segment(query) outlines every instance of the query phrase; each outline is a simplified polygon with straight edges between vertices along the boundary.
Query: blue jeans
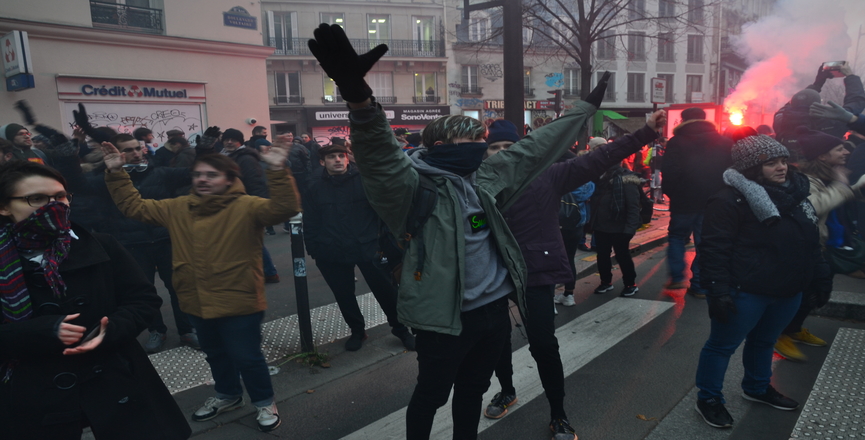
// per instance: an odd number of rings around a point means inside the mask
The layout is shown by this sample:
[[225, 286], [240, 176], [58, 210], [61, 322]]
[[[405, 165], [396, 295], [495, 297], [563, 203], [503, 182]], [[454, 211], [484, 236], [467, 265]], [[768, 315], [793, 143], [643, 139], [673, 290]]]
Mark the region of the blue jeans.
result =
[[704, 217], [702, 213], [672, 213], [670, 219], [668, 230], [668, 264], [671, 281], [676, 282], [680, 282], [684, 280], [685, 261], [685, 242], [689, 236], [693, 233], [696, 254], [691, 265], [692, 278], [691, 279], [691, 288], [698, 291], [702, 290], [700, 286], [699, 267], [699, 245], [701, 241], [701, 230]]
[[232, 399], [242, 396], [243, 391], [240, 380], [240, 376], [254, 406], [260, 407], [272, 404], [274, 394], [267, 364], [261, 349], [261, 325], [264, 315], [264, 311], [255, 314], [208, 319], [203, 319], [193, 315], [188, 315], [196, 329], [202, 351], [206, 354], [215, 383], [215, 390], [219, 399]]
[[263, 261], [263, 266], [264, 276], [268, 277], [277, 275], [277, 271], [273, 262], [270, 254], [266, 247], [262, 245]]
[[696, 377], [696, 385], [699, 389], [698, 398], [704, 400], [716, 397], [723, 399], [722, 388], [730, 357], [745, 339], [745, 345], [742, 357], [745, 373], [742, 383], [742, 389], [749, 394], [763, 394], [770, 383], [773, 352], [774, 346], [778, 337], [796, 313], [801, 302], [801, 292], [792, 298], [780, 298], [751, 294], [735, 290], [731, 292], [738, 313], [732, 314], [728, 322], [723, 324], [712, 319], [710, 336], [701, 352]]

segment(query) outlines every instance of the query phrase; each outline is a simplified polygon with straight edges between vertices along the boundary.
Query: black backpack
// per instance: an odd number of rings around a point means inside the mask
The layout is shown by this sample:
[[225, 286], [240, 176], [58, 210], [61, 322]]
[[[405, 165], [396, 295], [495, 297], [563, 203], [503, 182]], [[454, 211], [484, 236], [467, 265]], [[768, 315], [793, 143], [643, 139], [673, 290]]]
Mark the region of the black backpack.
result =
[[640, 214], [641, 224], [646, 224], [650, 223], [654, 214], [653, 210], [654, 206], [654, 202], [650, 199], [648, 197], [643, 189], [639, 187]]
[[418, 256], [417, 266], [414, 272], [414, 277], [416, 281], [421, 281], [425, 260], [425, 249], [423, 239], [423, 227], [431, 215], [437, 202], [438, 194], [435, 182], [428, 176], [419, 173], [419, 182], [414, 195], [411, 208], [406, 223], [406, 231], [404, 236], [398, 240], [383, 223], [379, 235], [379, 242], [382, 266], [391, 274], [396, 285], [399, 285], [401, 278], [403, 258], [409, 242], [413, 241], [416, 243]]
[[580, 207], [581, 202], [577, 201], [573, 193], [569, 192], [561, 197], [559, 215], [559, 221], [560, 229], [567, 230], [576, 230], [582, 219], [582, 215]]

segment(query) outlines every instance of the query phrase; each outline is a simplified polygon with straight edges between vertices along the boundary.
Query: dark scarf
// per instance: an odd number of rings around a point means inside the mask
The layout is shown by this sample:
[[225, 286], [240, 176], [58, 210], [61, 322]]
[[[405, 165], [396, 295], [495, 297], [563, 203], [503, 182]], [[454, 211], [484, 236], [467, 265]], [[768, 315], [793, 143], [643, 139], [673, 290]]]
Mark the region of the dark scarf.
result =
[[69, 205], [57, 202], [52, 202], [36, 210], [26, 220], [13, 224], [8, 224], [0, 230], [0, 301], [2, 305], [4, 322], [14, 322], [28, 320], [33, 313], [29, 291], [24, 280], [20, 254], [40, 250], [44, 251], [40, 265], [48, 284], [57, 298], [65, 294], [66, 287], [59, 273], [58, 267], [67, 257], [71, 241], [71, 224], [69, 220]]
[[487, 149], [487, 144], [484, 142], [466, 142], [468, 143], [450, 144], [440, 144], [428, 149], [422, 159], [429, 165], [439, 169], [451, 172], [460, 176], [466, 176], [476, 171], [482, 163], [484, 155]]
[[803, 174], [791, 170], [788, 173], [788, 185], [763, 185], [767, 193], [772, 201], [778, 209], [780, 214], [788, 214], [804, 200], [810, 194], [810, 183], [807, 177]]

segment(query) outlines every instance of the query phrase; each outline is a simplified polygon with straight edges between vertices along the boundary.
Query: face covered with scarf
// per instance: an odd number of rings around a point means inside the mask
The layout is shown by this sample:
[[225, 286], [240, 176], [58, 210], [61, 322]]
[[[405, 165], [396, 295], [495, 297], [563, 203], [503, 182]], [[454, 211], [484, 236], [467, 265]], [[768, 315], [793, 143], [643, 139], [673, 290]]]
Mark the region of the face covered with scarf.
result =
[[[3, 309], [3, 319], [8, 322], [28, 319], [32, 313], [29, 294], [21, 270], [21, 255], [34, 252], [41, 252], [42, 258], [40, 264], [47, 282], [56, 296], [62, 296], [65, 292], [65, 285], [58, 271], [59, 265], [67, 257], [71, 239], [71, 225], [69, 219], [69, 200], [63, 185], [56, 180], [42, 176], [29, 176], [19, 181], [8, 204], [0, 208], [0, 215], [9, 217], [12, 221], [0, 227], [0, 278], [5, 279], [7, 284], [0, 292]], [[47, 203], [39, 206], [44, 199]]]
[[446, 144], [438, 142], [431, 148], [429, 148], [423, 160], [434, 167], [451, 172], [460, 176], [466, 176], [474, 172], [478, 169], [482, 162], [488, 146], [482, 139], [479, 141], [466, 138], [455, 139], [452, 144]]

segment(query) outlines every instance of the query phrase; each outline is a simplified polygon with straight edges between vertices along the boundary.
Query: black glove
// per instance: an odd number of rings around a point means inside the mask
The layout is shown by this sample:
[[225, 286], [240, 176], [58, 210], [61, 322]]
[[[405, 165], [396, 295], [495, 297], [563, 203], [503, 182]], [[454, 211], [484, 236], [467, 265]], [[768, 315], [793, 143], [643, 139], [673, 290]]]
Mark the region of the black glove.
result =
[[824, 70], [822, 65], [820, 65], [814, 82], [810, 88], [820, 92], [827, 79], [833, 78], [832, 72]]
[[723, 324], [729, 322], [730, 315], [738, 313], [737, 312], [736, 306], [732, 298], [729, 294], [724, 294], [720, 295], [707, 295], [707, 299], [710, 319], [716, 320], [718, 322]]
[[600, 108], [603, 99], [605, 95], [609, 79], [611, 75], [610, 71], [606, 71], [594, 89], [590, 93], [585, 100], [587, 102], [591, 104], [597, 108]]
[[110, 141], [110, 135], [97, 130], [90, 124], [88, 114], [87, 116], [86, 110], [83, 104], [79, 102], [78, 107], [78, 111], [73, 110], [73, 117], [76, 124], [82, 131], [94, 141], [99, 144]]
[[219, 127], [217, 126], [212, 126], [210, 127], [209, 127], [205, 130], [204, 135], [206, 137], [218, 138], [222, 133]]
[[16, 102], [15, 107], [21, 113], [27, 124], [32, 126], [36, 124], [36, 120], [33, 114], [29, 105], [26, 100], [20, 100]]
[[310, 50], [319, 62], [322, 68], [329, 77], [334, 80], [344, 100], [351, 103], [362, 103], [372, 95], [372, 90], [364, 80], [364, 76], [372, 67], [388, 50], [388, 46], [382, 43], [363, 55], [358, 55], [352, 46], [343, 29], [338, 24], [330, 25], [322, 23], [314, 32], [315, 39], [309, 40], [308, 45]]
[[39, 134], [48, 138], [50, 143], [52, 147], [57, 147], [64, 144], [68, 143], [69, 139], [64, 135], [56, 130], [50, 127], [40, 124], [34, 125], [34, 130], [39, 133]]

